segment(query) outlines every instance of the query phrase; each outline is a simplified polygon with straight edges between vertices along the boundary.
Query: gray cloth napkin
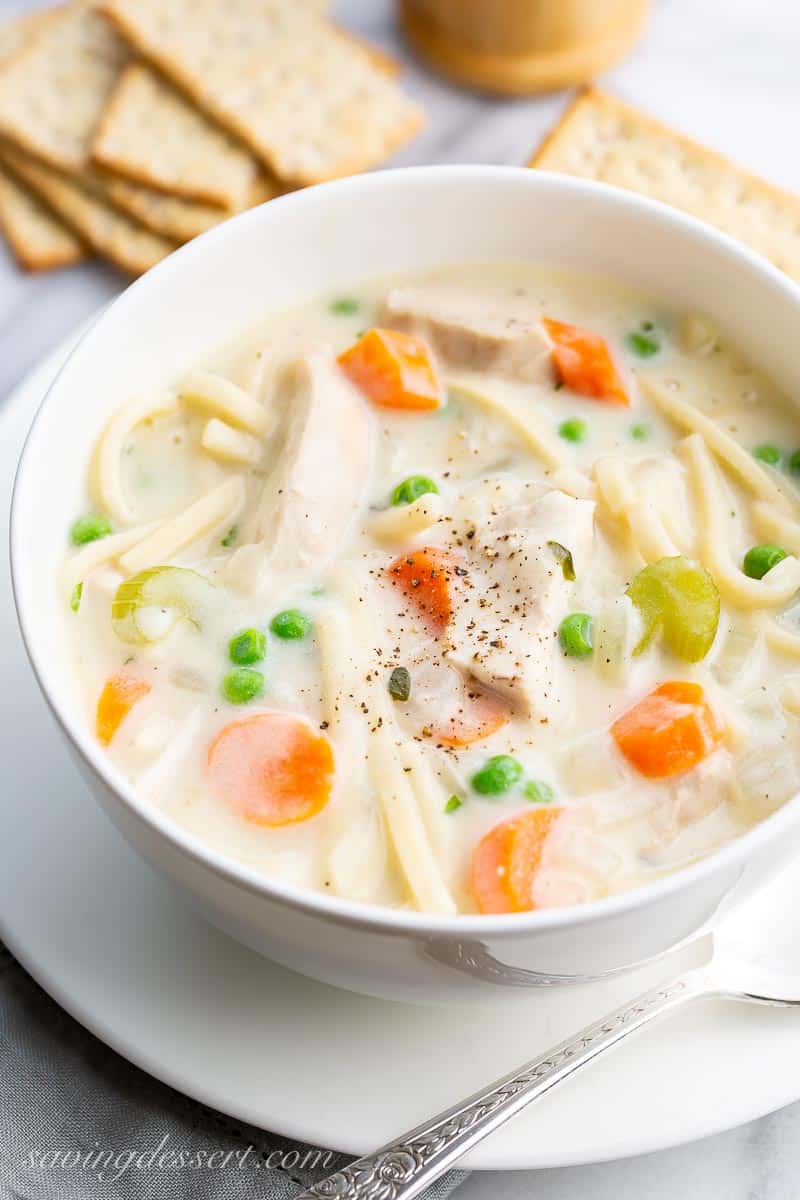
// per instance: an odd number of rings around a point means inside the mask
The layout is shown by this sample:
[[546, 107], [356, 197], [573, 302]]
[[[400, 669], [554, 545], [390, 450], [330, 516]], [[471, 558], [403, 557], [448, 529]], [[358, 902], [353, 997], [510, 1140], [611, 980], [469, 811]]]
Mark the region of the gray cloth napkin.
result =
[[[86, 1031], [41, 990], [0, 943], [0, 1196], [5, 1200], [125, 1200], [285, 1200], [348, 1163], [348, 1156], [283, 1139], [229, 1119], [183, 1096], [134, 1067]], [[426, 1200], [445, 1200], [466, 1176], [466, 1172], [452, 1172], [426, 1193]], [[269, 1087], [269, 1066], [265, 1063], [265, 1087]]]

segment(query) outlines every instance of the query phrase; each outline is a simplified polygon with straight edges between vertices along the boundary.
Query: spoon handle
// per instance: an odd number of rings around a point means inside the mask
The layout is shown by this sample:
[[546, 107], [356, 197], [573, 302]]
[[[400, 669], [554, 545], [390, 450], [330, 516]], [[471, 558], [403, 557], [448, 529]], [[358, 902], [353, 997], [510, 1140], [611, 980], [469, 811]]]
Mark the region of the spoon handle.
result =
[[554, 1086], [646, 1024], [691, 999], [710, 994], [715, 990], [705, 968], [697, 968], [645, 993], [501, 1079], [298, 1195], [295, 1200], [413, 1200], [482, 1140]]

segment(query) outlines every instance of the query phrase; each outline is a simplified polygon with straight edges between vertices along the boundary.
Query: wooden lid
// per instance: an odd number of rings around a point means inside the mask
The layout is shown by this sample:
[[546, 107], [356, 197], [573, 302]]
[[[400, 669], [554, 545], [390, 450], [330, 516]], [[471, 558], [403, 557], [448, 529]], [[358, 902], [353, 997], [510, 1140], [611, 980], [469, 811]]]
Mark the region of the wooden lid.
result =
[[516, 95], [532, 93], [583, 83], [622, 58], [638, 40], [649, 6], [649, 0], [513, 0], [498, 22], [497, 0], [452, 0], [399, 0], [400, 20], [408, 38], [417, 53], [441, 73], [458, 82], [494, 93]]

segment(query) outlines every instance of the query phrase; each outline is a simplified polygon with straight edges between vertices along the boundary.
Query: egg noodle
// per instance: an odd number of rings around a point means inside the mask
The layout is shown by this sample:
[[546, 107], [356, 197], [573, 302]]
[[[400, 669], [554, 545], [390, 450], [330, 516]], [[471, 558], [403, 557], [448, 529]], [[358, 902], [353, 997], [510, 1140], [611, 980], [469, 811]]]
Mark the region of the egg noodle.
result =
[[445, 914], [518, 912], [581, 903], [645, 884], [724, 845], [797, 794], [800, 746], [800, 449], [795, 413], [769, 379], [769, 362], [751, 366], [704, 315], [702, 344], [690, 335], [697, 320], [611, 282], [525, 264], [454, 267], [412, 280], [371, 281], [265, 321], [152, 395], [134, 397], [111, 417], [94, 450], [83, 512], [75, 514], [62, 573], [65, 631], [85, 698], [86, 718], [113, 761], [147, 800], [201, 840], [274, 878], [366, 903]]

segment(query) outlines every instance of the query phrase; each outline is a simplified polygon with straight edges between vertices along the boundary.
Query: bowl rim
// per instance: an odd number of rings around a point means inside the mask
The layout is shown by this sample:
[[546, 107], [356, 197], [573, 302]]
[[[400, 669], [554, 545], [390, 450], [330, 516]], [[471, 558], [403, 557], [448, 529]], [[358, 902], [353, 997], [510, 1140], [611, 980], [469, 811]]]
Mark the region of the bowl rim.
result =
[[573, 194], [587, 202], [616, 206], [677, 232], [690, 244], [712, 243], [745, 274], [756, 275], [800, 316], [800, 287], [766, 259], [718, 229], [661, 202], [595, 181], [515, 166], [442, 164], [389, 169], [321, 184], [282, 196], [234, 217], [182, 247], [123, 290], [87, 324], [40, 401], [23, 444], [13, 486], [10, 520], [10, 561], [13, 598], [24, 648], [45, 701], [72, 749], [127, 812], [192, 861], [235, 886], [324, 921], [388, 935], [427, 935], [440, 940], [487, 936], [511, 938], [606, 920], [634, 910], [644, 910], [721, 871], [743, 867], [750, 855], [798, 820], [800, 796], [794, 797], [761, 822], [708, 855], [657, 880], [605, 898], [559, 908], [498, 915], [457, 913], [447, 916], [362, 903], [314, 891], [267, 876], [213, 848], [137, 795], [136, 791], [95, 742], [79, 714], [68, 711], [56, 699], [48, 679], [49, 667], [39, 653], [31, 614], [26, 609], [20, 581], [27, 552], [21, 529], [26, 494], [36, 483], [32, 471], [33, 445], [45, 435], [48, 411], [75, 359], [88, 350], [109, 314], [140, 292], [155, 288], [191, 257], [202, 257], [206, 248], [230, 236], [231, 228], [267, 220], [277, 221], [287, 207], [323, 205], [330, 192], [351, 193], [354, 203], [365, 192], [402, 187], [416, 188], [424, 179], [441, 178], [443, 185], [482, 181], [499, 188], [514, 187]]

